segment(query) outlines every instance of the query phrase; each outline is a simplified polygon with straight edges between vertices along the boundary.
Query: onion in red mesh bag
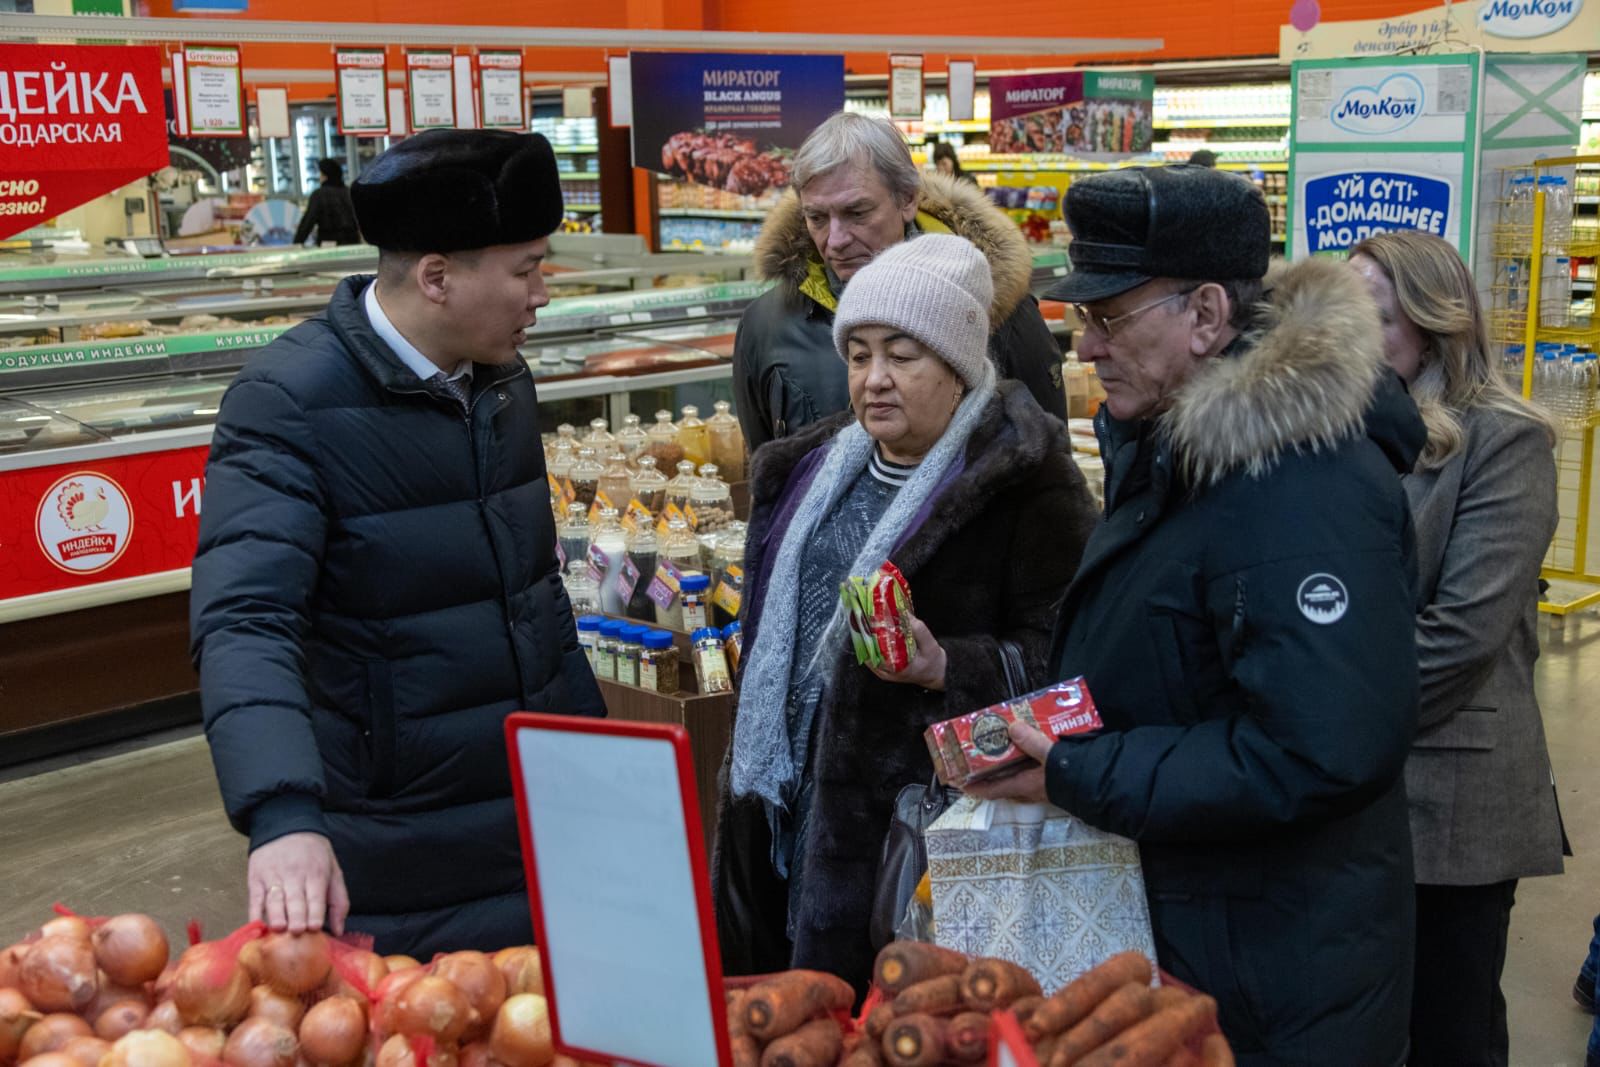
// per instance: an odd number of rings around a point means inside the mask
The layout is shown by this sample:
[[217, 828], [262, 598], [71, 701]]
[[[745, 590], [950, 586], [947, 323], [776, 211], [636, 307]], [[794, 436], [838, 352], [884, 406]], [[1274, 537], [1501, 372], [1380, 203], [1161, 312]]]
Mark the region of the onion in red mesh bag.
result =
[[531, 994], [524, 994], [508, 998], [495, 1021], [489, 1042], [490, 1054], [493, 1060], [508, 1067], [546, 1067], [555, 1056], [547, 1003], [544, 997]]
[[172, 997], [185, 1024], [228, 1027], [242, 1020], [249, 1011], [251, 986], [247, 974], [238, 962], [239, 952], [245, 944], [260, 937], [265, 931], [264, 924], [253, 922], [237, 930], [226, 939], [194, 946], [183, 955], [172, 985]]
[[138, 986], [157, 979], [168, 962], [169, 946], [164, 932], [148, 915], [130, 913], [111, 917], [92, 931], [91, 940], [99, 968], [116, 984], [124, 986]]
[[430, 1035], [442, 1044], [451, 1045], [461, 1037], [471, 1021], [471, 1008], [465, 996], [453, 983], [441, 977], [425, 975], [406, 986], [400, 993], [386, 1019], [394, 1032], [407, 1035], [422, 1034]]
[[0, 1063], [9, 1063], [15, 1058], [25, 1032], [42, 1017], [18, 990], [11, 988], [0, 988]]
[[317, 992], [318, 1000], [333, 996], [349, 996], [358, 998], [369, 1004], [377, 999], [379, 985], [388, 974], [388, 968], [383, 959], [365, 946], [340, 939], [329, 939], [328, 944], [332, 965], [329, 976]]
[[37, 1020], [22, 1036], [17, 1055], [20, 1062], [42, 1054], [59, 1051], [73, 1038], [93, 1035], [90, 1024], [78, 1016], [68, 1013], [54, 1013]]
[[297, 996], [315, 991], [328, 978], [332, 963], [327, 937], [318, 930], [299, 934], [272, 933], [261, 939], [260, 945], [262, 977], [266, 983], [279, 992]]
[[112, 1047], [111, 1042], [97, 1036], [81, 1036], [72, 1039], [63, 1046], [59, 1053], [70, 1057], [79, 1062], [82, 1067], [98, 1067], [99, 1063], [109, 1052]]
[[19, 988], [21, 967], [23, 959], [29, 946], [25, 943], [17, 943], [0, 950], [0, 988]]
[[185, 1026], [175, 1003], [170, 1000], [159, 1002], [152, 1010], [145, 1021], [145, 1029], [158, 1030], [176, 1036]]
[[136, 1030], [145, 1028], [145, 1023], [149, 1013], [149, 1007], [141, 1000], [124, 1000], [110, 1006], [96, 1016], [94, 1026], [96, 1035], [109, 1042], [113, 1042]]
[[45, 937], [31, 945], [23, 959], [20, 976], [20, 989], [33, 1005], [42, 1010], [82, 1012], [94, 999], [98, 989], [98, 975], [89, 941], [59, 934]]
[[406, 1035], [396, 1034], [384, 1042], [377, 1055], [375, 1067], [458, 1067], [458, 1056], [446, 1046], [441, 1046], [427, 1035]]
[[419, 966], [400, 971], [393, 971], [382, 980], [374, 992], [371, 1015], [374, 1030], [381, 1038], [398, 1031], [392, 1020], [397, 1008], [399, 997], [409, 986], [427, 976], [427, 970]]
[[293, 1067], [298, 1053], [298, 1040], [294, 1032], [270, 1020], [260, 1017], [247, 1019], [230, 1033], [223, 1051], [223, 1062], [231, 1067]]
[[192, 1067], [192, 1060], [188, 1051], [175, 1037], [160, 1031], [142, 1030], [133, 1032], [116, 1042], [101, 1063], [101, 1067]]
[[351, 997], [335, 996], [318, 1003], [308, 1011], [299, 1029], [302, 1054], [308, 1061], [321, 1067], [341, 1067], [358, 1059], [367, 1045], [367, 1013], [362, 1003]]
[[220, 1029], [209, 1027], [186, 1027], [177, 1036], [178, 1040], [189, 1052], [192, 1059], [199, 1063], [214, 1063], [220, 1061], [227, 1041], [227, 1035]]
[[505, 978], [508, 996], [530, 993], [544, 995], [544, 985], [540, 950], [533, 946], [519, 946], [500, 950], [494, 956], [494, 962]]
[[469, 1041], [486, 1035], [507, 995], [506, 984], [503, 976], [490, 957], [483, 953], [474, 951], [462, 951], [443, 956], [434, 963], [434, 974], [451, 982], [466, 997], [471, 1014], [464, 1036]]

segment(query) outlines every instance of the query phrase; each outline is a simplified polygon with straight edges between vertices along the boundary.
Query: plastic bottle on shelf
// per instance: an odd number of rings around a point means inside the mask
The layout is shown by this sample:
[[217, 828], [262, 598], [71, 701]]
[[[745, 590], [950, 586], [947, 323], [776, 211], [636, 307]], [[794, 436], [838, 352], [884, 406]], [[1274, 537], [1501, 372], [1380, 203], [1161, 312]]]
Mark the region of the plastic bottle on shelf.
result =
[[1571, 261], [1566, 255], [1544, 257], [1545, 267], [1541, 281], [1539, 320], [1541, 326], [1551, 328], [1565, 328], [1568, 324], [1572, 298]]
[[1524, 366], [1525, 346], [1521, 344], [1509, 344], [1505, 346], [1503, 357], [1503, 370], [1509, 382], [1516, 391], [1520, 393]]
[[625, 606], [618, 585], [618, 579], [626, 554], [627, 543], [626, 534], [619, 521], [619, 515], [616, 508], [601, 508], [599, 521], [591, 539], [588, 561], [600, 575], [600, 609], [607, 615], [622, 616]]
[[682, 408], [681, 418], [678, 424], [677, 443], [683, 448], [686, 459], [697, 467], [710, 461], [710, 447], [709, 434], [705, 422], [700, 419], [698, 408], [692, 405], [687, 405]]
[[1559, 414], [1559, 408], [1553, 393], [1556, 368], [1556, 354], [1542, 343], [1538, 348], [1534, 370], [1533, 393], [1532, 400], [1553, 414]]
[[1533, 176], [1517, 175], [1509, 182], [1507, 200], [1507, 215], [1510, 231], [1510, 245], [1513, 250], [1526, 251], [1531, 247], [1531, 240], [1534, 182]]
[[1544, 244], [1546, 252], [1566, 251], [1571, 234], [1573, 205], [1570, 187], [1565, 176], [1549, 175], [1539, 178], [1539, 186], [1545, 194], [1544, 233]]

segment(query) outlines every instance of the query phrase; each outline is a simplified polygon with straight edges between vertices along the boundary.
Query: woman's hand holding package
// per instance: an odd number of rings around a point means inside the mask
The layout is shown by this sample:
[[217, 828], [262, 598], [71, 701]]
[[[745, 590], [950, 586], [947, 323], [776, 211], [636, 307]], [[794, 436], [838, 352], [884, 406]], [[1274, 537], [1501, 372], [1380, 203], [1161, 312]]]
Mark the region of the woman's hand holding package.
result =
[[1006, 799], [1027, 802], [1048, 802], [1044, 765], [1055, 742], [1047, 734], [1021, 721], [1010, 724], [1009, 735], [1014, 745], [1038, 763], [1015, 774], [968, 784], [964, 792], [979, 798], [993, 800]]
[[936, 692], [944, 692], [947, 661], [944, 650], [921, 620], [911, 616], [910, 625], [916, 651], [914, 658], [903, 671], [893, 672], [881, 667], [868, 668], [879, 678], [887, 682], [914, 685]]

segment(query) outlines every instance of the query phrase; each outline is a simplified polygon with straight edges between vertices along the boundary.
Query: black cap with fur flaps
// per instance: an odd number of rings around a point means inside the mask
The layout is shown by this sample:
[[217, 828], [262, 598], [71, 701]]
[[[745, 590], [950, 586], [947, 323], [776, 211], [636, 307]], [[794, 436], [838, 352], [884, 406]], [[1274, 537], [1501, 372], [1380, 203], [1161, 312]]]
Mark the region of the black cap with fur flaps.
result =
[[564, 211], [558, 171], [552, 147], [542, 135], [507, 131], [431, 130], [411, 136], [377, 158], [350, 188], [360, 232], [369, 244], [390, 251], [447, 253], [538, 240], [559, 228]]

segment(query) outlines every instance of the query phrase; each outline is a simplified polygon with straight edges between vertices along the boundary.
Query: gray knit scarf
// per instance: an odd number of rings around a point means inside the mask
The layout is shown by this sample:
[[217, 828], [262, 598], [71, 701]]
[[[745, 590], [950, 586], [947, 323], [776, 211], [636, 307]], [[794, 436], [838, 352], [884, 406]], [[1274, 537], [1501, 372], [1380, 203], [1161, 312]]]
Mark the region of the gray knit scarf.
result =
[[[839, 433], [786, 530], [768, 581], [757, 638], [749, 652], [739, 698], [731, 766], [731, 788], [734, 796], [758, 796], [775, 808], [784, 809], [808, 754], [792, 750], [786, 713], [796, 637], [800, 559], [818, 525], [868, 464], [875, 442], [857, 421]], [[919, 465], [874, 528], [850, 569], [851, 574], [867, 577], [881, 566], [966, 445], [995, 391], [993, 378], [968, 393], [940, 439]], [[836, 657], [846, 637], [846, 621], [841, 603], [818, 645], [813, 666]]]

